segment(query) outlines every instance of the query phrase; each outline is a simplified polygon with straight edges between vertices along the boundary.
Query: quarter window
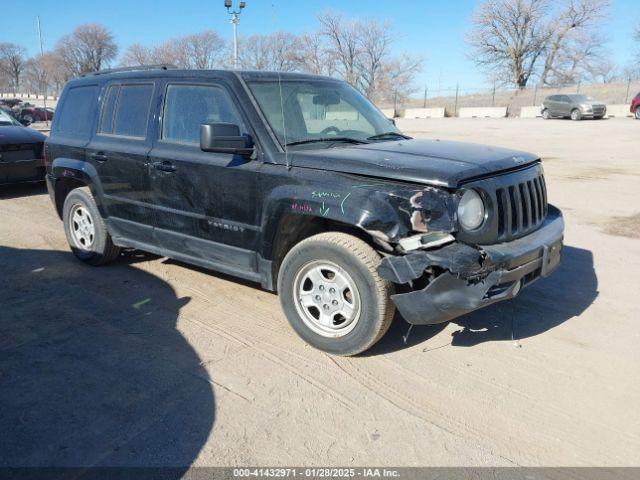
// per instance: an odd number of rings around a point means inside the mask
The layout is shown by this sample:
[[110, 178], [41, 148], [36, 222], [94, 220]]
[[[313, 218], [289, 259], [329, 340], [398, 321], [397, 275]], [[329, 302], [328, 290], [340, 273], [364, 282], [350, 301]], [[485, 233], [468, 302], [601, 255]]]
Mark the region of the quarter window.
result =
[[178, 143], [198, 144], [200, 136], [200, 125], [208, 123], [231, 123], [239, 126], [241, 131], [245, 131], [244, 125], [230, 99], [221, 88], [215, 86], [197, 85], [169, 85], [166, 94], [162, 127], [162, 140]]
[[95, 116], [98, 88], [97, 84], [70, 88], [66, 96], [59, 118], [57, 126], [57, 132], [83, 139], [89, 139], [92, 120]]

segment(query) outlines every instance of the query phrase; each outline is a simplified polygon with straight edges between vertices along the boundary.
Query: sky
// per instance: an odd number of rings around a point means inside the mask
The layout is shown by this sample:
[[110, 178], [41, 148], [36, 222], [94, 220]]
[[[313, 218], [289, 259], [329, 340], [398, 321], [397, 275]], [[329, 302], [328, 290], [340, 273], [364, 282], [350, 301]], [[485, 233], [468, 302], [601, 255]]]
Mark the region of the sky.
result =
[[[239, 36], [283, 30], [300, 33], [317, 29], [317, 16], [328, 10], [340, 12], [350, 18], [371, 18], [391, 24], [397, 36], [393, 49], [398, 53], [406, 51], [424, 58], [424, 68], [415, 81], [422, 91], [426, 85], [430, 96], [435, 95], [440, 87], [443, 93], [459, 84], [462, 91], [489, 87], [486, 77], [467, 56], [468, 52], [464, 39], [473, 10], [480, 0], [407, 0], [400, 2], [385, 0], [352, 0], [348, 1], [328, 0], [247, 0], [247, 6], [242, 14], [239, 29]], [[39, 50], [35, 16], [40, 15], [45, 50], [52, 48], [59, 37], [70, 32], [79, 24], [93, 22], [102, 23], [113, 32], [122, 52], [128, 45], [138, 42], [149, 46], [167, 39], [212, 28], [231, 42], [232, 32], [222, 0], [25, 0], [2, 2], [2, 15], [5, 20], [0, 28], [0, 40], [22, 44], [33, 55]], [[635, 25], [640, 24], [640, 0], [611, 0], [612, 6], [606, 31], [610, 39], [609, 47], [614, 61], [620, 65], [630, 64], [633, 54], [632, 32]]]

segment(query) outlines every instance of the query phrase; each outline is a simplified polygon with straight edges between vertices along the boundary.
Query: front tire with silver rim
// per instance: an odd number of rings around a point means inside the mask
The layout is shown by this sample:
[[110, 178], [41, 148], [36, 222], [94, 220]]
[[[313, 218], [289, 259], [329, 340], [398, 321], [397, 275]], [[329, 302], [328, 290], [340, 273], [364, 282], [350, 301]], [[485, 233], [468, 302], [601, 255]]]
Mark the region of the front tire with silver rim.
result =
[[577, 109], [572, 110], [571, 115], [571, 120], [576, 121], [578, 121], [582, 119], [582, 115], [579, 109], [575, 108]]
[[284, 258], [278, 276], [278, 291], [282, 307], [289, 322], [296, 332], [309, 344], [319, 349], [338, 355], [353, 355], [368, 349], [382, 337], [389, 327], [393, 318], [394, 308], [390, 296], [392, 287], [390, 283], [380, 278], [377, 273], [380, 258], [373, 248], [362, 240], [344, 233], [328, 232], [310, 237], [296, 245]]
[[95, 201], [88, 187], [81, 187], [71, 191], [65, 199], [62, 213], [66, 237], [70, 247], [76, 257], [85, 262], [94, 265], [98, 265], [110, 262], [119, 256], [120, 248], [114, 245], [96, 205]]

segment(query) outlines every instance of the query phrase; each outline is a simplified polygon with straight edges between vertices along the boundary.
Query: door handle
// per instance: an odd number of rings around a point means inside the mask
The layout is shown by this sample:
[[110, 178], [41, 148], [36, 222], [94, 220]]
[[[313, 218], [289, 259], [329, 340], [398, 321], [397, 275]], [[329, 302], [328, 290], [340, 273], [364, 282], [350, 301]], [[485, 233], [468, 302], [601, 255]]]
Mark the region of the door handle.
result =
[[103, 162], [107, 161], [108, 157], [102, 152], [96, 152], [98, 153], [94, 153], [90, 154], [90, 158], [99, 162]]
[[171, 163], [167, 161], [164, 161], [160, 162], [154, 162], [151, 164], [153, 168], [164, 172], [171, 173], [176, 171], [176, 167]]

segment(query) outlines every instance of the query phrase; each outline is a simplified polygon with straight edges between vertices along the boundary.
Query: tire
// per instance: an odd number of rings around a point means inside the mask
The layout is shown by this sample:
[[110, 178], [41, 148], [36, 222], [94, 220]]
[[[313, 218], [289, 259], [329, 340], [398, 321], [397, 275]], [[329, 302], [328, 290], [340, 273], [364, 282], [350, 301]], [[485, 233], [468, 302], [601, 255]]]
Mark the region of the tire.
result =
[[571, 120], [576, 121], [578, 121], [582, 119], [582, 116], [580, 111], [578, 110], [580, 109], [575, 109], [571, 111], [571, 117], [570, 115]]
[[635, 110], [635, 114], [634, 112], [635, 118], [636, 120], [640, 120], [640, 107], [637, 107]]
[[542, 112], [542, 118], [546, 120], [550, 119], [551, 117], [550, 113], [549, 113], [548, 109], [545, 108]]
[[86, 263], [97, 266], [108, 263], [116, 259], [120, 253], [120, 248], [114, 245], [96, 205], [93, 197], [88, 187], [81, 187], [71, 191], [65, 199], [63, 207], [63, 220], [66, 237], [72, 251], [77, 258]]
[[[379, 277], [377, 270], [380, 260], [379, 255], [365, 242], [348, 234], [335, 232], [326, 232], [307, 238], [292, 248], [284, 258], [278, 276], [278, 290], [282, 309], [291, 326], [302, 339], [317, 349], [336, 355], [349, 356], [363, 352], [372, 346], [386, 333], [392, 322], [395, 308], [390, 298], [393, 289], [391, 283]], [[307, 306], [303, 305], [302, 297], [306, 298]], [[350, 316], [349, 311], [357, 312]]]

